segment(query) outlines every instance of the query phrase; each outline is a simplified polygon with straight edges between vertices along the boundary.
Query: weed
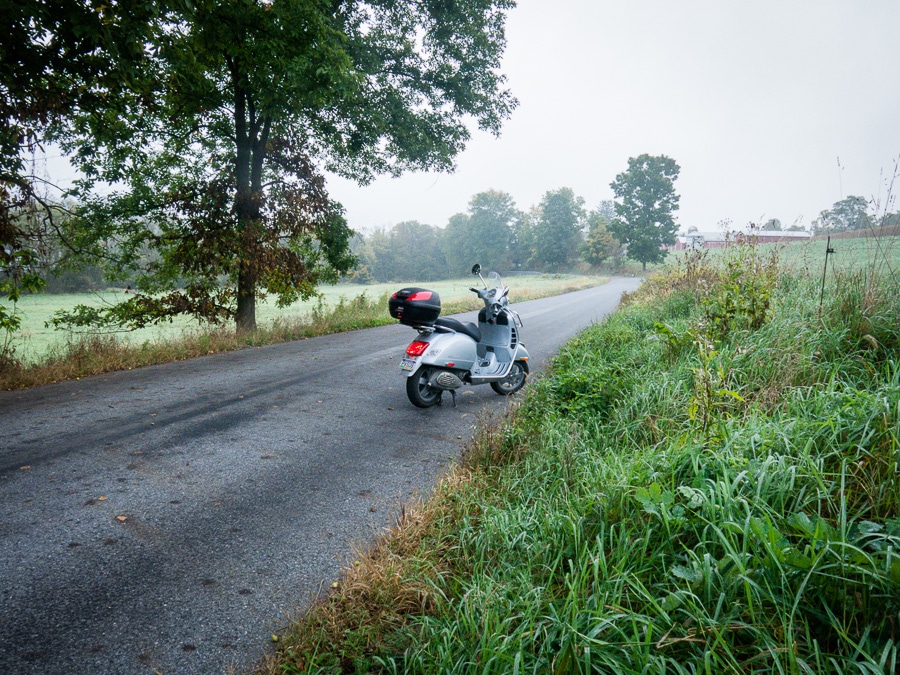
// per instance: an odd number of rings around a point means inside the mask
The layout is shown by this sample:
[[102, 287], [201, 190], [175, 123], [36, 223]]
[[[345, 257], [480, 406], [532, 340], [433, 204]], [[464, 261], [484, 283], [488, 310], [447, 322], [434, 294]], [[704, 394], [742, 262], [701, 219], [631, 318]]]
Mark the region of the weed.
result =
[[714, 338], [722, 338], [735, 329], [758, 329], [767, 321], [778, 274], [778, 263], [777, 248], [764, 253], [752, 239], [742, 239], [728, 247], [722, 261], [723, 267], [715, 284], [709, 288], [702, 300], [703, 309], [709, 332]]

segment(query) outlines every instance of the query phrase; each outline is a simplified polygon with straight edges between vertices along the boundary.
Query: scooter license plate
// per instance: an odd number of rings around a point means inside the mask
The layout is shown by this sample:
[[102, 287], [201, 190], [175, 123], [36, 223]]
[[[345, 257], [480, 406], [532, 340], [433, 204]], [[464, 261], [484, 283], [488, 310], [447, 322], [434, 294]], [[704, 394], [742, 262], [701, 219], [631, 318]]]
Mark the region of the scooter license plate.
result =
[[411, 371], [415, 368], [416, 360], [412, 359], [405, 358], [401, 360], [400, 369], [404, 371]]

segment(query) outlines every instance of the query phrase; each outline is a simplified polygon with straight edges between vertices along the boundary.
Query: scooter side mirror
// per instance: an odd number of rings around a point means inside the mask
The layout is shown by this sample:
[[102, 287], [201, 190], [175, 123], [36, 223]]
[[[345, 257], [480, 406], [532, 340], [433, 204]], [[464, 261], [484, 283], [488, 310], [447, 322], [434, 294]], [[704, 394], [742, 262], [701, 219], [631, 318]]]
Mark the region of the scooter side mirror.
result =
[[481, 265], [476, 263], [472, 268], [472, 275], [479, 275], [481, 271]]

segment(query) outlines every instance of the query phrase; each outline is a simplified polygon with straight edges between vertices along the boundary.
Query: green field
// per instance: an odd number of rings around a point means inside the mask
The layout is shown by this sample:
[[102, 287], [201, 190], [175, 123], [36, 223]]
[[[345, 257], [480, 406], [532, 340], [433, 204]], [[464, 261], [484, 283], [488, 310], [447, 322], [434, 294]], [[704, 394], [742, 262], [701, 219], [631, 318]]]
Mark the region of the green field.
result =
[[[97, 293], [28, 295], [22, 298], [16, 309], [22, 320], [21, 330], [14, 336], [15, 355], [26, 362], [33, 362], [67, 341], [68, 333], [44, 325], [58, 310], [70, 310], [79, 304], [98, 306], [115, 303], [127, 299], [128, 295], [121, 291], [110, 290]], [[476, 284], [469, 278], [434, 282], [387, 283], [370, 285], [343, 284], [320, 287], [321, 300], [325, 307], [334, 307], [342, 298], [350, 300], [365, 293], [368, 298], [381, 298], [405, 286], [414, 285], [425, 286], [439, 293], [445, 303], [473, 297], [468, 288]], [[511, 299], [514, 303], [517, 298], [558, 293], [569, 287], [585, 287], [599, 283], [600, 278], [569, 275], [510, 276], [505, 282], [511, 287]], [[171, 323], [119, 334], [122, 340], [138, 344], [147, 341], [167, 340], [200, 327], [196, 321], [180, 316]], [[309, 316], [320, 300], [312, 299], [279, 310], [274, 301], [263, 300], [257, 303], [257, 320], [262, 325], [280, 318]], [[387, 314], [387, 302], [385, 297], [385, 314]]]
[[[833, 272], [841, 273], [885, 267], [894, 270], [900, 269], [900, 236], [888, 237], [851, 238], [831, 239], [831, 246], [833, 253], [829, 255], [829, 275]], [[759, 244], [761, 250], [778, 249], [782, 270], [798, 273], [821, 274], [824, 269], [826, 247], [828, 243], [826, 239], [813, 239], [802, 242], [786, 244]], [[719, 256], [725, 249], [714, 249], [709, 252]]]

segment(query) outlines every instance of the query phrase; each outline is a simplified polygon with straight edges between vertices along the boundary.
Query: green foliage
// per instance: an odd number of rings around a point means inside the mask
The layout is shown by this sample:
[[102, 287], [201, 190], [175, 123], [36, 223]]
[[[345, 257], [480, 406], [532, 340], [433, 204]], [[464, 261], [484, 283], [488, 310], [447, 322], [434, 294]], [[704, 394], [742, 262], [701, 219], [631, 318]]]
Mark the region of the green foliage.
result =
[[519, 219], [520, 214], [511, 195], [497, 190], [490, 190], [474, 195], [469, 203], [469, 218], [467, 222], [466, 236], [468, 259], [471, 263], [478, 262], [488, 269], [506, 269], [509, 265], [509, 252], [513, 223]]
[[531, 255], [531, 263], [551, 271], [559, 270], [576, 258], [581, 238], [582, 223], [584, 218], [583, 198], [576, 196], [571, 188], [564, 188], [548, 191], [543, 197], [538, 209], [539, 216], [531, 222], [530, 233]]
[[511, 262], [510, 250], [513, 236], [512, 228], [519, 218], [520, 214], [511, 195], [501, 191], [489, 190], [474, 195], [469, 201], [468, 214], [459, 213], [451, 217], [443, 233], [442, 249], [447, 263], [446, 273], [452, 277], [466, 273], [474, 263], [478, 262], [488, 269], [507, 269]]
[[714, 285], [708, 289], [701, 301], [707, 330], [713, 338], [720, 339], [733, 330], [746, 329], [755, 330], [761, 327], [769, 317], [769, 311], [778, 276], [778, 261], [777, 248], [763, 252], [752, 240], [742, 239], [727, 248], [722, 261], [722, 268]]
[[[648, 352], [635, 348], [635, 342], [639, 341], [639, 334], [630, 326], [625, 325], [601, 334], [587, 333], [569, 342], [554, 359], [554, 366], [560, 376], [537, 384], [542, 393], [534, 395], [543, 398], [547, 408], [553, 408], [565, 414], [581, 414], [604, 417], [610, 414], [618, 402], [629, 395], [639, 377], [641, 361], [648, 356]], [[648, 344], [647, 349], [653, 351], [653, 344]]]
[[[481, 128], [495, 133], [516, 104], [497, 69], [504, 44], [504, 14], [513, 5], [505, 0], [459, 3], [403, 1], [390, 3], [355, 1], [332, 7], [329, 3], [243, 0], [234, 3], [198, 2], [169, 11], [147, 39], [141, 90], [126, 90], [113, 99], [102, 82], [97, 84], [103, 104], [85, 107], [56, 127], [56, 137], [75, 155], [86, 178], [78, 188], [84, 207], [66, 235], [86, 259], [103, 261], [110, 275], [133, 277], [143, 300], [123, 309], [126, 315], [146, 309], [149, 321], [185, 311], [211, 322], [233, 317], [241, 328], [255, 328], [255, 301], [269, 292], [285, 303], [313, 294], [316, 284], [333, 280], [354, 266], [343, 209], [327, 197], [322, 168], [365, 182], [380, 173], [398, 174], [406, 170], [448, 170], [470, 136], [465, 122], [471, 115]], [[98, 182], [123, 185], [122, 191], [99, 198], [92, 189]]]
[[848, 353], [864, 353], [875, 358], [885, 358], [900, 347], [900, 323], [898, 319], [896, 297], [896, 282], [892, 274], [876, 272], [882, 265], [864, 270], [844, 272], [837, 275], [833, 284], [827, 289], [832, 298], [829, 306], [821, 313], [825, 324], [830, 328], [842, 327], [842, 348]]
[[678, 177], [680, 168], [675, 161], [663, 155], [655, 156], [644, 154], [629, 159], [627, 171], [619, 174], [610, 185], [615, 195], [615, 218], [610, 225], [610, 230], [617, 239], [627, 246], [627, 257], [642, 263], [645, 270], [647, 263], [656, 263], [664, 260], [666, 252], [662, 249], [663, 245], [674, 244], [677, 227], [673, 214], [678, 209], [679, 197], [675, 191], [674, 182]]
[[[697, 335], [694, 343], [697, 347], [699, 363], [694, 370], [694, 394], [687, 409], [688, 418], [702, 429], [708, 443], [711, 439], [720, 440], [725, 436], [720, 423], [736, 408], [739, 412], [742, 407], [733, 405], [747, 402], [738, 392], [729, 387], [730, 374], [720, 360], [720, 354], [704, 335]], [[719, 423], [718, 428], [712, 428]]]
[[580, 248], [581, 258], [590, 265], [599, 266], [605, 261], [619, 255], [621, 245], [609, 230], [610, 218], [603, 215], [598, 211], [592, 211], [587, 218], [588, 232]]
[[862, 196], [849, 196], [835, 203], [830, 210], [822, 211], [817, 219], [813, 223], [813, 232], [817, 235], [831, 234], [848, 231], [863, 230], [874, 226], [875, 221], [869, 214], [869, 202]]
[[447, 263], [447, 273], [452, 277], [462, 273], [466, 273], [471, 269], [472, 261], [472, 253], [469, 248], [470, 244], [468, 223], [469, 215], [465, 213], [457, 213], [450, 217], [446, 226], [443, 231], [441, 244], [444, 256]]
[[417, 242], [415, 252], [409, 253], [397, 225], [389, 231], [378, 231], [356, 241], [354, 247], [363, 268], [357, 276], [377, 281], [450, 278], [467, 273], [474, 261], [487, 268], [501, 270], [522, 269], [559, 271], [577, 265], [577, 252], [582, 251], [595, 264], [619, 253], [620, 246], [605, 230], [606, 217], [594, 212], [591, 216], [593, 238], [584, 247], [582, 228], [584, 223], [583, 200], [567, 188], [545, 193], [542, 203], [525, 213], [519, 211], [510, 195], [502, 191], [490, 190], [478, 193], [471, 198], [467, 213], [454, 214], [441, 232], [439, 251], [430, 235]]
[[398, 223], [388, 231], [377, 231], [359, 242], [356, 253], [368, 279], [374, 282], [397, 281], [429, 281], [446, 278], [448, 268], [442, 248], [442, 232], [437, 228], [414, 221]]
[[[654, 324], [654, 332], [661, 337], [665, 345], [665, 354], [670, 359], [676, 359], [682, 355], [685, 350], [697, 344], [699, 337], [697, 331], [694, 327], [690, 327], [680, 330], [665, 322], [656, 321]], [[674, 312], [670, 311], [665, 314], [674, 318], [679, 316]]]
[[18, 264], [14, 258], [24, 249], [35, 251], [41, 247], [44, 225], [52, 227], [60, 209], [45, 198], [44, 181], [26, 167], [26, 157], [39, 149], [49, 125], [72, 115], [76, 110], [91, 109], [116, 99], [122, 91], [140, 89], [145, 61], [144, 46], [152, 34], [157, 21], [173, 6], [182, 3], [125, 1], [114, 3], [96, 4], [65, 0], [24, 0], [20, 2], [4, 2], [0, 16], [0, 30], [4, 36], [0, 44], [0, 214], [0, 268], [14, 267]]

